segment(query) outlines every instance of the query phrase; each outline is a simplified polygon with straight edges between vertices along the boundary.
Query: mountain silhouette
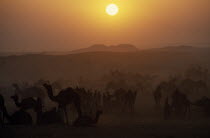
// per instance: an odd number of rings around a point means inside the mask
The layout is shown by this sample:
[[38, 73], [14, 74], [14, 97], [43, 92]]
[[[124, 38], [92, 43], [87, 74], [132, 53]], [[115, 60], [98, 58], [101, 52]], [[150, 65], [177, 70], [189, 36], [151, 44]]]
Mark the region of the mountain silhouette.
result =
[[135, 52], [139, 51], [139, 49], [133, 45], [129, 44], [124, 44], [109, 46], [107, 46], [103, 44], [97, 44], [90, 46], [90, 47], [78, 49], [66, 52], [44, 52], [41, 54], [46, 55], [61, 55], [76, 54], [80, 53], [95, 52]]
[[92, 46], [91, 46], [87, 48], [80, 49], [71, 51], [70, 53], [78, 53], [93, 52], [137, 52], [138, 50], [139, 49], [134, 46], [129, 44], [122, 44], [114, 46], [108, 46], [101, 44], [97, 44]]
[[101, 44], [97, 44], [92, 46], [91, 46], [87, 48], [80, 49], [71, 51], [70, 54], [80, 53], [91, 52], [137, 52], [138, 50], [139, 49], [134, 46], [129, 44], [122, 44], [114, 46], [108, 46]]

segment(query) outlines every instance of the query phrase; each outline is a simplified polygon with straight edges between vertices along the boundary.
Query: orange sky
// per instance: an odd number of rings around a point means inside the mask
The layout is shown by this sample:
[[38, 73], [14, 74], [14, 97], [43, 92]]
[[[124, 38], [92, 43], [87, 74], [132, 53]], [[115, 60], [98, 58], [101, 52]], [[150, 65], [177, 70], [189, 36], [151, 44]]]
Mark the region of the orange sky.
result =
[[[0, 0], [0, 10], [1, 24], [0, 28], [1, 32], [0, 36], [1, 44], [0, 51], [65, 51], [89, 46], [93, 44], [102, 44], [113, 45], [123, 43], [128, 43], [133, 44], [141, 48], [147, 48], [165, 46], [175, 44], [185, 44], [202, 45], [210, 43], [210, 1], [208, 0]], [[105, 7], [110, 3], [116, 3], [120, 9], [119, 15], [113, 17], [109, 16], [105, 13]]]

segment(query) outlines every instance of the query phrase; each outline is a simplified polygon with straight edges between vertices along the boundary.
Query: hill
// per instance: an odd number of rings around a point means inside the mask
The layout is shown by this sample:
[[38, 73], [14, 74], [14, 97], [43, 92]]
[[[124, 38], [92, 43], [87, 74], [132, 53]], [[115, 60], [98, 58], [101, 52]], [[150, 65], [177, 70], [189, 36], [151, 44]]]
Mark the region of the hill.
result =
[[41, 54], [48, 55], [62, 55], [75, 54], [80, 53], [95, 52], [137, 52], [139, 49], [132, 45], [128, 44], [122, 44], [114, 46], [108, 46], [101, 44], [97, 44], [86, 48], [83, 48], [71, 51], [63, 52], [44, 52]]
[[184, 70], [188, 67], [193, 64], [198, 64], [210, 68], [210, 48], [193, 48], [195, 47], [188, 48], [178, 47], [176, 48], [165, 48], [145, 50], [134, 52], [90, 52], [74, 54], [64, 55], [53, 55], [33, 54], [16, 56], [0, 57], [0, 81], [1, 83], [17, 81], [23, 80], [27, 80], [31, 81], [36, 80], [43, 78], [51, 80], [63, 78], [64, 79], [75, 80], [82, 76], [86, 78], [97, 78], [110, 71], [110, 70], [117, 69], [128, 72], [134, 72], [154, 74], [163, 74], [176, 73]]

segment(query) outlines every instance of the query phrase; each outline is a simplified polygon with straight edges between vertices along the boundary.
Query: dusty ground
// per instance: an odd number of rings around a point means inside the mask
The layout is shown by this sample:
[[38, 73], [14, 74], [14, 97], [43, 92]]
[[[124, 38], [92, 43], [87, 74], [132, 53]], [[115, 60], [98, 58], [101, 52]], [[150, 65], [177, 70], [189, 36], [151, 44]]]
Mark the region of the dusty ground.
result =
[[179, 120], [175, 120], [165, 121], [161, 119], [152, 118], [148, 117], [149, 118], [144, 118], [137, 116], [120, 116], [103, 115], [98, 125], [94, 127], [82, 128], [77, 128], [69, 126], [61, 126], [57, 125], [45, 126], [32, 126], [28, 127], [24, 126], [6, 126], [0, 129], [0, 138], [5, 138], [9, 137], [16, 138], [63, 138], [78, 137], [78, 138], [82, 137], [95, 138], [93, 137], [99, 138], [104, 137], [117, 138], [115, 137], [126, 138], [134, 137], [143, 138], [210, 138], [210, 119], [205, 119]]

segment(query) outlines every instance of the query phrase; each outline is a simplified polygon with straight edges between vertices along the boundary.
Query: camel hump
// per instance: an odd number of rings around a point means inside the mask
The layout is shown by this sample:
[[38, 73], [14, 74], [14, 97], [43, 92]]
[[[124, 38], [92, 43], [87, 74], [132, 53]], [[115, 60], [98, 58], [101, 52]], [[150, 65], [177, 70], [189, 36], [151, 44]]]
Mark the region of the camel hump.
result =
[[29, 91], [37, 93], [37, 92], [41, 92], [42, 94], [43, 91], [44, 90], [38, 87], [34, 86], [32, 87], [26, 88], [25, 91]]
[[67, 88], [63, 91], [74, 92], [74, 89], [70, 87]]
[[30, 98], [23, 99], [22, 102], [23, 103], [32, 104], [36, 104], [36, 100], [34, 98], [30, 97]]
[[79, 97], [79, 94], [75, 92], [73, 88], [69, 87], [65, 89], [60, 92], [60, 96], [61, 95], [74, 98]]

